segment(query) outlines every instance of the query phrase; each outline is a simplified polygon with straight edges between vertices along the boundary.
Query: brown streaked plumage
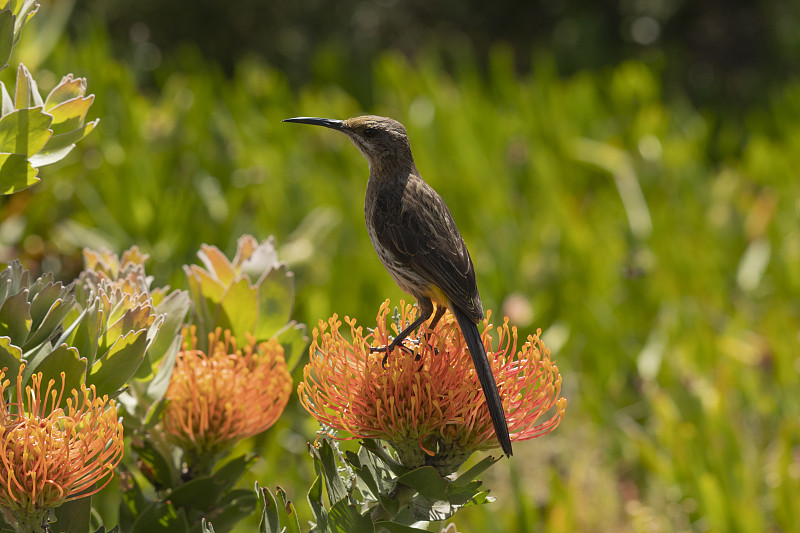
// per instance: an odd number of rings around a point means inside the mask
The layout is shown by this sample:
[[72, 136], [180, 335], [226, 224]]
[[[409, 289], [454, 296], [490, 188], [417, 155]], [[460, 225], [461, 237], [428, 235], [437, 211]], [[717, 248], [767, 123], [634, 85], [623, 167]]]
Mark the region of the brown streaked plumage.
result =
[[502, 404], [494, 377], [476, 324], [484, 316], [471, 258], [448, 207], [439, 194], [423, 180], [415, 166], [407, 134], [403, 125], [390, 118], [368, 115], [342, 120], [307, 117], [290, 118], [283, 121], [323, 126], [337, 130], [347, 135], [368, 161], [370, 171], [365, 200], [365, 220], [370, 239], [381, 261], [399, 287], [418, 300], [419, 318], [407, 327], [386, 347], [375, 349], [388, 354], [414, 330], [433, 315], [429, 328], [433, 328], [448, 308], [453, 313], [465, 338], [484, 393], [498, 439], [505, 454], [512, 455], [512, 448]]

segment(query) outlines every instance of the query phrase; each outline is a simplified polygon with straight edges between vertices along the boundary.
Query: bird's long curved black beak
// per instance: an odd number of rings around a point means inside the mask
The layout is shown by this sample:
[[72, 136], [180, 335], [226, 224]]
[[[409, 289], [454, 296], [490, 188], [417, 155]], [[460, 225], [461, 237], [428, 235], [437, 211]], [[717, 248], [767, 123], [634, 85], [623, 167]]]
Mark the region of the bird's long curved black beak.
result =
[[344, 131], [344, 121], [340, 120], [323, 118], [311, 117], [297, 117], [293, 118], [288, 118], [281, 121], [286, 122], [308, 124], [322, 126], [340, 131]]

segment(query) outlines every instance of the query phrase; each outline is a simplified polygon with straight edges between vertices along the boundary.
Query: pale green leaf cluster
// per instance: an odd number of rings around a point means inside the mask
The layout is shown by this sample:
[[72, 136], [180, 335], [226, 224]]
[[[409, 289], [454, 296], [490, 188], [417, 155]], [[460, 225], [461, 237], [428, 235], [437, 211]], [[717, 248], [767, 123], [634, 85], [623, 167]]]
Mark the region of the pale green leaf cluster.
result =
[[[60, 161], [74, 148], [75, 144], [91, 132], [100, 120], [86, 122], [87, 113], [94, 100], [94, 95], [86, 95], [86, 79], [74, 78], [72, 74], [63, 77], [43, 100], [36, 82], [26, 67], [20, 63], [17, 72], [16, 87], [12, 92], [0, 81], [0, 97], [2, 104], [0, 115], [0, 194], [12, 194], [38, 183], [38, 168]], [[0, 0], [0, 71], [6, 68], [14, 46], [19, 40], [23, 25], [35, 14], [39, 4], [33, 0]]]
[[30, 20], [39, 8], [39, 3], [35, 0], [0, 0], [0, 70], [3, 70], [8, 64], [9, 59], [14, 46], [19, 42], [23, 26]]
[[205, 349], [206, 336], [217, 328], [228, 329], [233, 333], [239, 345], [246, 345], [248, 335], [260, 340], [278, 337], [286, 353], [287, 364], [291, 369], [299, 358], [302, 348], [306, 345], [305, 326], [290, 320], [294, 303], [294, 274], [279, 260], [273, 237], [259, 243], [253, 236], [245, 235], [238, 240], [235, 257], [232, 262], [215, 246], [203, 245], [197, 254], [205, 268], [196, 265], [184, 266], [194, 305], [194, 324], [198, 329], [199, 349]]
[[[122, 262], [106, 252], [105, 257], [114, 258], [119, 266], [118, 272], [111, 276], [92, 260], [97, 254], [86, 251], [87, 268], [76, 281], [67, 286], [55, 281], [49, 272], [31, 283], [29, 274], [18, 261], [13, 261], [0, 275], [0, 367], [8, 367], [7, 375], [15, 375], [24, 362], [23, 379], [26, 383], [32, 374], [42, 372], [46, 384], [51, 377], [59, 383], [64, 372], [65, 390], [79, 389], [81, 384], [94, 385], [99, 395], [114, 395], [130, 381], [135, 378], [155, 381], [157, 363], [166, 357], [174, 357], [179, 345], [173, 341], [189, 308], [188, 292], [175, 291], [166, 295], [166, 289], [151, 290], [142, 264], [146, 257], [135, 252], [123, 256]], [[154, 396], [161, 396], [165, 390], [163, 386], [152, 390]]]

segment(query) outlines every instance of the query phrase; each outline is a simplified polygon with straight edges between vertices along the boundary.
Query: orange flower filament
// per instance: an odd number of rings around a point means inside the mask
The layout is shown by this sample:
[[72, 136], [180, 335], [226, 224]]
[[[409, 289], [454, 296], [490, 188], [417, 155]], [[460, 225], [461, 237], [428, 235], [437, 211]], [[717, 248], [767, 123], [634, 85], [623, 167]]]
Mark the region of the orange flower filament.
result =
[[[340, 333], [342, 322], [335, 315], [314, 329], [310, 355], [298, 392], [302, 405], [324, 425], [350, 433], [355, 438], [379, 438], [391, 443], [406, 466], [432, 465], [453, 471], [474, 451], [498, 447], [488, 409], [467, 348], [455, 319], [448, 312], [435, 328], [418, 342], [414, 333], [410, 337], [414, 350], [396, 349], [390, 354], [385, 369], [382, 364], [384, 353], [370, 353], [370, 347], [387, 345], [390, 340], [387, 322], [390, 306], [387, 299], [378, 312], [376, 330], [366, 335], [354, 319], [344, 318], [350, 329], [350, 339]], [[527, 440], [546, 434], [557, 427], [565, 413], [566, 399], [560, 398], [561, 376], [538, 335], [530, 335], [522, 346], [518, 347], [516, 327], [509, 327], [507, 317], [496, 331], [486, 315], [482, 339], [498, 385], [512, 440]], [[416, 317], [416, 308], [401, 301], [399, 321], [391, 326], [394, 335]], [[554, 413], [542, 422], [542, 416], [554, 409]]]
[[98, 399], [94, 388], [82, 385], [80, 392], [73, 390], [65, 408], [60, 407], [64, 393], [64, 373], [60, 390], [56, 389], [54, 380], [50, 380], [42, 394], [42, 373], [32, 376], [32, 385], [26, 386], [23, 394], [22, 375], [25, 365], [21, 365], [16, 381], [16, 401], [7, 403], [6, 390], [12, 382], [4, 377], [7, 369], [0, 370], [0, 504], [6, 515], [18, 524], [29, 523], [39, 525], [43, 512], [65, 502], [92, 495], [107, 485], [123, 455], [123, 427], [117, 416], [116, 404], [106, 396]]
[[169, 401], [166, 407], [162, 423], [171, 440], [196, 456], [213, 455], [236, 441], [261, 433], [277, 420], [286, 406], [292, 387], [292, 380], [285, 363], [283, 348], [275, 339], [256, 344], [254, 339], [241, 349], [237, 349], [235, 340], [228, 329], [223, 333], [219, 328], [209, 336], [209, 355], [197, 349], [196, 329], [191, 328], [191, 342], [179, 354], [166, 395]]

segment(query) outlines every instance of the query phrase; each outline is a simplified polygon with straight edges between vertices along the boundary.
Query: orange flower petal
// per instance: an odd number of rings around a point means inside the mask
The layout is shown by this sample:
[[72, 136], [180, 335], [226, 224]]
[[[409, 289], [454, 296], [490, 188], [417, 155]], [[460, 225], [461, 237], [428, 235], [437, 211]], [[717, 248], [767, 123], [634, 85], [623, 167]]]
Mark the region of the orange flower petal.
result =
[[64, 391], [64, 373], [60, 389], [55, 389], [55, 382], [51, 379], [42, 395], [42, 373], [32, 376], [32, 385], [22, 388], [22, 375], [25, 365], [21, 365], [16, 381], [16, 402], [7, 403], [5, 392], [11, 382], [5, 378], [6, 369], [0, 370], [0, 505], [18, 517], [32, 516], [68, 501], [92, 495], [107, 485], [123, 455], [123, 427], [117, 416], [116, 404], [106, 396], [98, 398], [94, 387], [81, 386], [81, 392], [74, 390], [66, 402], [66, 408], [59, 407]]
[[228, 329], [224, 333], [219, 329], [209, 336], [209, 355], [197, 350], [196, 330], [191, 328], [192, 339], [179, 354], [166, 395], [168, 403], [161, 423], [171, 440], [186, 450], [198, 455], [214, 454], [237, 441], [263, 432], [277, 420], [286, 406], [292, 387], [292, 380], [287, 368], [282, 347], [275, 339], [256, 344], [254, 339], [241, 349], [237, 349], [235, 340]]
[[[450, 313], [446, 314], [433, 331], [425, 331], [420, 340], [415, 334], [410, 335], [405, 349], [396, 349], [389, 355], [385, 369], [382, 363], [384, 353], [370, 353], [370, 347], [384, 345], [416, 316], [416, 308], [401, 301], [397, 321], [387, 328], [390, 305], [388, 299], [379, 310], [376, 329], [366, 335], [354, 319], [344, 318], [350, 330], [347, 337], [341, 331], [343, 324], [336, 315], [314, 328], [309, 361], [297, 392], [303, 407], [324, 425], [349, 433], [354, 438], [378, 438], [392, 443], [396, 450], [410, 460], [430, 464], [428, 439], [439, 445], [439, 455], [468, 455], [475, 451], [499, 446], [470, 355], [456, 322]], [[490, 324], [488, 313], [482, 337], [500, 392], [512, 440], [528, 440], [550, 432], [560, 423], [566, 409], [566, 399], [560, 398], [561, 376], [547, 349], [537, 335], [530, 335], [525, 343], [518, 348], [516, 328], [509, 327], [507, 317], [498, 329]], [[539, 420], [552, 409], [553, 413], [544, 423]]]

